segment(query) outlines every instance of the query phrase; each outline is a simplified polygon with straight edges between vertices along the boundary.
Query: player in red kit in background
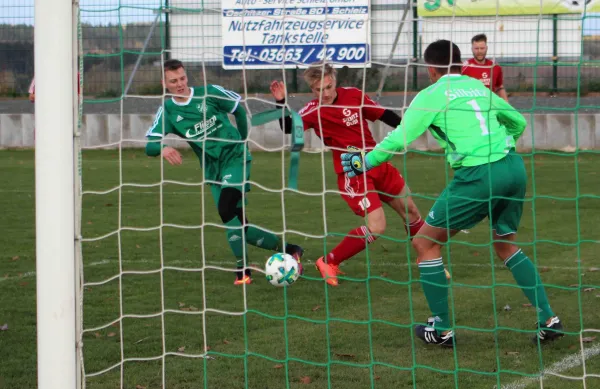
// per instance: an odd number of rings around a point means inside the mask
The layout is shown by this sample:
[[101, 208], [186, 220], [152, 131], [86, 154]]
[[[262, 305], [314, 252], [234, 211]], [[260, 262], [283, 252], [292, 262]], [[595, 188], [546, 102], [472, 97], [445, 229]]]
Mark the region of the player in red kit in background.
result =
[[477, 34], [471, 40], [471, 46], [473, 57], [463, 63], [462, 74], [480, 80], [485, 86], [489, 88], [500, 97], [508, 102], [508, 97], [503, 85], [503, 74], [502, 69], [498, 64], [493, 61], [486, 58], [488, 48], [487, 43], [487, 38], [485, 34]]
[[[401, 118], [396, 113], [380, 106], [359, 89], [353, 88], [336, 87], [336, 70], [329, 64], [320, 62], [312, 65], [304, 73], [304, 77], [316, 98], [308, 103], [299, 113], [302, 117], [305, 131], [312, 129], [332, 151], [333, 162], [341, 195], [356, 215], [364, 217], [368, 214], [367, 224], [354, 229], [330, 252], [316, 261], [317, 268], [328, 284], [334, 286], [338, 285], [337, 275], [342, 273], [338, 267], [340, 263], [364, 250], [367, 244], [372, 242], [386, 231], [386, 219], [381, 203], [386, 203], [404, 219], [407, 232], [411, 238], [419, 231], [424, 222], [415, 203], [409, 195], [410, 191], [399, 171], [388, 162], [368, 172], [366, 178], [349, 178], [343, 171], [340, 158], [341, 153], [352, 151], [370, 151], [376, 144], [368, 126], [367, 120], [374, 122], [379, 120], [393, 128], [400, 124]], [[286, 92], [282, 81], [273, 81], [270, 87], [273, 96], [279, 104], [285, 104]], [[287, 134], [291, 132], [291, 118], [287, 117], [279, 122]]]

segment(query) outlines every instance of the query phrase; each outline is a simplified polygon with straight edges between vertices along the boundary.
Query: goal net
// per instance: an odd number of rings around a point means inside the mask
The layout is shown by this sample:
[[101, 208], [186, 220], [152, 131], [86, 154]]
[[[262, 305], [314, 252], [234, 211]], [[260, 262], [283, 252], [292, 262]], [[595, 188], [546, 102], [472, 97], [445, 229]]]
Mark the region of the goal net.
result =
[[[598, 77], [597, 25], [592, 10], [600, 10], [596, 1], [508, 1], [496, 2], [345, 0], [125, 0], [105, 1], [81, 0], [79, 11], [79, 59], [83, 95], [81, 125], [80, 262], [82, 266], [80, 337], [81, 383], [86, 388], [321, 388], [600, 388], [600, 347], [598, 340], [600, 273], [596, 258], [598, 193], [597, 177]], [[239, 94], [250, 119], [277, 108], [268, 88], [273, 79], [285, 82], [288, 108], [297, 113], [313, 96], [302, 75], [307, 64], [324, 59], [336, 64], [338, 87], [359, 87], [382, 106], [402, 116], [417, 92], [430, 85], [422, 55], [429, 42], [447, 38], [460, 46], [463, 61], [471, 58], [471, 37], [487, 34], [487, 57], [501, 64], [509, 101], [530, 123], [518, 146], [530, 176], [518, 241], [540, 272], [552, 305], [564, 323], [567, 335], [547, 348], [532, 344], [537, 314], [494, 252], [488, 220], [454, 237], [443, 250], [444, 264], [452, 276], [449, 285], [450, 317], [459, 341], [453, 351], [425, 346], [414, 334], [414, 325], [426, 322], [430, 312], [421, 287], [415, 252], [406, 236], [402, 219], [386, 206], [387, 228], [377, 241], [341, 265], [340, 286], [328, 287], [313, 264], [339, 244], [349, 231], [368, 222], [354, 214], [340, 196], [329, 147], [312, 131], [306, 131], [301, 152], [292, 151], [294, 140], [282, 132], [277, 120], [250, 125], [248, 145], [253, 159], [243, 203], [248, 225], [272, 232], [284, 242], [303, 246], [305, 274], [292, 287], [274, 288], [263, 277], [264, 262], [273, 252], [249, 244], [245, 250], [254, 283], [234, 287], [236, 264], [210, 186], [187, 141], [169, 135], [162, 142], [180, 151], [184, 163], [173, 167], [163, 158], [146, 157], [146, 131], [154, 123], [156, 110], [171, 98], [161, 84], [165, 59], [179, 59], [185, 64], [190, 86], [216, 85]], [[425, 135], [392, 161], [406, 180], [423, 217], [453, 175], [432, 135]], [[377, 142], [393, 129], [377, 120], [369, 128]]]

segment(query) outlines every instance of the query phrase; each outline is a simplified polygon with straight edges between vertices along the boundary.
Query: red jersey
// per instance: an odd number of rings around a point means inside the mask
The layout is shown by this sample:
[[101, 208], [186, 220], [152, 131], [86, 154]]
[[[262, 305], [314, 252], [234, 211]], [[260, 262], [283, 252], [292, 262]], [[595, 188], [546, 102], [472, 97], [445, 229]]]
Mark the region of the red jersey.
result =
[[370, 131], [367, 121], [376, 121], [381, 117], [385, 109], [371, 99], [359, 89], [351, 87], [336, 87], [337, 97], [331, 106], [320, 107], [318, 98], [313, 100], [298, 112], [302, 117], [305, 131], [312, 128], [318, 137], [322, 139], [325, 145], [331, 148], [335, 172], [339, 174], [343, 173], [340, 157], [343, 152], [373, 149], [376, 144]]
[[463, 63], [462, 74], [482, 81], [485, 86], [496, 92], [503, 84], [503, 76], [502, 69], [499, 65], [494, 63], [492, 60], [486, 59], [484, 64], [481, 65], [476, 62], [474, 58], [471, 58]]

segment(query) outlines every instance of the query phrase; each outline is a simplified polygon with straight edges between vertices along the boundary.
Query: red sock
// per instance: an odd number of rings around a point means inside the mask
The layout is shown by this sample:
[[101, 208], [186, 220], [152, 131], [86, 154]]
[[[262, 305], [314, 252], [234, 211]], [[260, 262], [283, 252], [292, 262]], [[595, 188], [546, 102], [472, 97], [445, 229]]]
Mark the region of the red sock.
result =
[[408, 234], [409, 234], [411, 238], [415, 236], [418, 232], [425, 222], [424, 221], [420, 216], [417, 220], [408, 224], [405, 224], [405, 229], [407, 233]]
[[328, 264], [337, 265], [364, 250], [367, 244], [373, 242], [377, 237], [372, 235], [366, 226], [361, 226], [349, 232], [349, 234], [328, 254], [326, 259]]

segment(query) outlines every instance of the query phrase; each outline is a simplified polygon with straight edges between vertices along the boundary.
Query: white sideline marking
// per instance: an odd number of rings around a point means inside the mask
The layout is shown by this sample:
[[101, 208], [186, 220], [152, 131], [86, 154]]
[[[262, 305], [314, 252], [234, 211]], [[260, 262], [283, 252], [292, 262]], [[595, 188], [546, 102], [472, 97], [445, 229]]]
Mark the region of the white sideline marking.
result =
[[[553, 376], [560, 376], [560, 373], [575, 367], [579, 366], [586, 361], [600, 354], [600, 343], [592, 347], [584, 349], [582, 354], [576, 353], [570, 355], [555, 363], [545, 370], [537, 377], [526, 377], [507, 385], [503, 385], [500, 389], [524, 389], [530, 384], [540, 379], [540, 377]], [[1, 278], [0, 282], [31, 277], [36, 275], [35, 271], [23, 273], [21, 276]], [[372, 267], [407, 267], [409, 264], [389, 263], [374, 263]], [[231, 265], [233, 261], [207, 261], [205, 265], [214, 265], [219, 266], [226, 265]], [[112, 263], [107, 259], [90, 263], [83, 267], [92, 267]], [[472, 264], [458, 264], [453, 266], [464, 267], [488, 267], [491, 265], [485, 264], [470, 263]], [[188, 264], [196, 261], [175, 261], [169, 262], [169, 265], [184, 264]], [[578, 270], [578, 267], [554, 267], [555, 269], [572, 270]], [[123, 261], [123, 263], [149, 263], [150, 261], [144, 260], [139, 261]], [[572, 380], [580, 378], [568, 377], [564, 377]], [[502, 265], [494, 265], [494, 267], [505, 267]]]
[[21, 274], [20, 276], [15, 276], [9, 277], [11, 276], [0, 278], [0, 282], [1, 282], [18, 279], [28, 278], [34, 276], [35, 276], [36, 272], [35, 271], [32, 271]]
[[[533, 382], [540, 380], [540, 377], [553, 376], [557, 376], [562, 372], [581, 365], [584, 360], [588, 360], [600, 354], [600, 343], [592, 347], [584, 349], [582, 353], [574, 353], [553, 364], [542, 372], [539, 377], [525, 377], [507, 385], [503, 385], [500, 389], [523, 389]], [[586, 377], [576, 378], [570, 377], [566, 377], [564, 378], [582, 380]], [[585, 380], [583, 384], [585, 389]]]

